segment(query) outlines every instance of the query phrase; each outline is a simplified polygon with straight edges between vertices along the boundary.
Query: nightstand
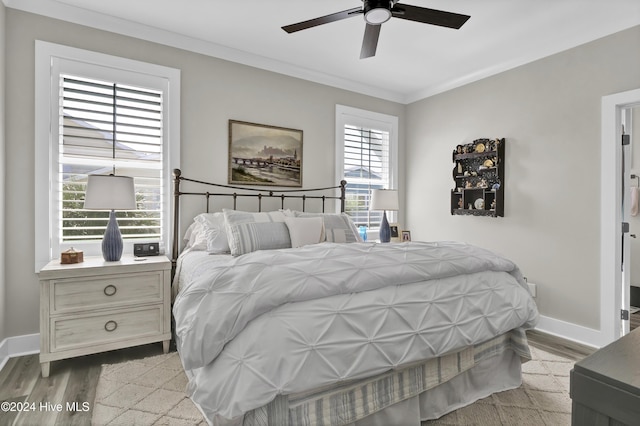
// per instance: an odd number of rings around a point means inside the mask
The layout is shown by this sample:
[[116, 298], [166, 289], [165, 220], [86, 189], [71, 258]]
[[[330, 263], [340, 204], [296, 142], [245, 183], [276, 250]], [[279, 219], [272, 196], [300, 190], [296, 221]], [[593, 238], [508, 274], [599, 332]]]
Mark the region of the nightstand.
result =
[[88, 257], [80, 264], [60, 264], [60, 260], [53, 260], [39, 272], [40, 286], [40, 360], [43, 377], [48, 377], [52, 361], [162, 341], [164, 353], [168, 353], [171, 336], [171, 309], [170, 288], [171, 262], [164, 256], [137, 258], [124, 255], [120, 261], [107, 262], [101, 257]]

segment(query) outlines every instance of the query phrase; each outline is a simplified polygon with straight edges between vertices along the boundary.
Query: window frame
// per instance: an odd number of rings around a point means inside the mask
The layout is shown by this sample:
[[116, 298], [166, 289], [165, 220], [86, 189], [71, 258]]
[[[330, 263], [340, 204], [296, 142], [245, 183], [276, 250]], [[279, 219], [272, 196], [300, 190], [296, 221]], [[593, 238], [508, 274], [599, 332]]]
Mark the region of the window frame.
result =
[[[163, 91], [163, 164], [162, 169], [164, 197], [162, 207], [164, 218], [161, 234], [161, 248], [166, 253], [170, 252], [172, 235], [171, 182], [172, 170], [180, 166], [180, 70], [172, 68], [36, 40], [35, 59], [35, 270], [38, 271], [51, 260], [59, 256], [63, 244], [58, 238], [59, 196], [53, 176], [58, 174], [59, 122], [59, 74], [77, 74], [105, 80], [155, 88]], [[101, 241], [94, 241], [79, 244], [73, 243], [75, 248], [83, 250], [86, 255], [101, 255]], [[133, 253], [133, 241], [124, 240], [124, 253]]]
[[[336, 107], [336, 134], [335, 138], [336, 156], [336, 181], [344, 180], [344, 131], [345, 125], [352, 125], [360, 127], [385, 131], [389, 133], [389, 189], [397, 189], [398, 181], [398, 117], [390, 115], [366, 110], [337, 104]], [[398, 216], [397, 212], [388, 212], [388, 217], [390, 222], [396, 222]], [[367, 236], [373, 238], [377, 234], [378, 228], [369, 228]]]

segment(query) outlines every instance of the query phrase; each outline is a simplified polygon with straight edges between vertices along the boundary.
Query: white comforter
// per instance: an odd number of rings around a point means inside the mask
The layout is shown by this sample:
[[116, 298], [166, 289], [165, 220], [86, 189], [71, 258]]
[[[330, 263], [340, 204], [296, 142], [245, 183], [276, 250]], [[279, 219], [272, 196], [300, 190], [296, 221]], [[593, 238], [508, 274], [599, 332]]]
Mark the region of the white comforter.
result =
[[190, 377], [190, 394], [212, 424], [241, 424], [243, 413], [268, 403], [278, 394], [288, 394], [382, 373], [392, 368], [437, 356], [490, 338], [518, 327], [533, 328], [539, 315], [517, 265], [491, 252], [474, 246], [454, 242], [414, 243], [378, 244], [364, 243], [342, 244], [326, 243], [295, 249], [260, 251], [222, 262], [213, 262], [206, 273], [192, 278], [177, 297], [173, 310], [176, 323], [176, 339], [182, 362]]

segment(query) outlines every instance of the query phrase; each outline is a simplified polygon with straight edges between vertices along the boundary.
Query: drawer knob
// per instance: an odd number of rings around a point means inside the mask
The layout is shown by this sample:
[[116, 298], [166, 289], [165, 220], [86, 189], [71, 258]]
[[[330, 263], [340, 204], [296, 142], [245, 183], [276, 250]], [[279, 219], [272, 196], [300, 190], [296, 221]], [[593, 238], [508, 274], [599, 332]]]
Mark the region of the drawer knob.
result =
[[116, 330], [118, 325], [116, 321], [111, 320], [107, 322], [106, 322], [104, 326], [104, 329], [108, 332], [112, 332]]
[[104, 294], [107, 296], [112, 296], [116, 294], [117, 290], [117, 288], [113, 285], [107, 285], [104, 289]]

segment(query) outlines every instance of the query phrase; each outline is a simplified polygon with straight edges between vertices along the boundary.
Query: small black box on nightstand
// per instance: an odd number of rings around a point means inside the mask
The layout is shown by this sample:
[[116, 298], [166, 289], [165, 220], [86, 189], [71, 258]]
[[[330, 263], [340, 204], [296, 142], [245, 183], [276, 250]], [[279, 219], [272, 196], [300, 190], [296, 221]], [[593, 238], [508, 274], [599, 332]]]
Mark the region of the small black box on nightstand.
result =
[[159, 247], [158, 243], [134, 243], [134, 256], [138, 257], [147, 256], [155, 256], [159, 255]]

